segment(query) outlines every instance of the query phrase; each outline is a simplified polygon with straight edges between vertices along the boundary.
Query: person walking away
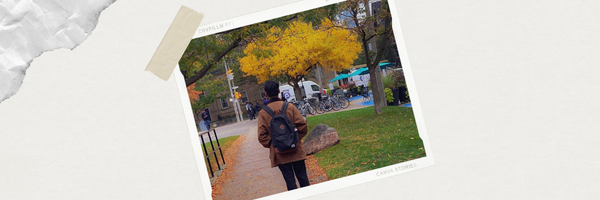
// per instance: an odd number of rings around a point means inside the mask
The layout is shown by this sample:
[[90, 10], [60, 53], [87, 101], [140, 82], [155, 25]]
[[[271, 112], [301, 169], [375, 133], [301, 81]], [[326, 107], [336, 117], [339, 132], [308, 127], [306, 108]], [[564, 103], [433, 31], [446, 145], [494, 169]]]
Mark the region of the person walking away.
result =
[[210, 119], [208, 113], [207, 114], [205, 109], [202, 110], [201, 118], [203, 119], [204, 123], [207, 128], [207, 131], [210, 130]]
[[248, 101], [249, 106], [250, 104], [251, 116], [252, 114], [252, 119], [256, 119], [255, 115], [256, 113], [255, 112], [254, 105], [250, 102], [252, 101]]
[[258, 114], [260, 112], [261, 108], [260, 104], [258, 100], [255, 101], [254, 110], [255, 114]]
[[[302, 146], [301, 139], [307, 135], [307, 130], [308, 130], [306, 122], [297, 108], [292, 104], [286, 102], [287, 106], [285, 110], [282, 110], [285, 102], [278, 98], [279, 90], [279, 85], [277, 82], [267, 81], [264, 88], [266, 95], [270, 97], [270, 103], [264, 106], [258, 115], [258, 140], [260, 144], [269, 149], [270, 153], [270, 157], [271, 167], [277, 167], [279, 168], [286, 183], [287, 190], [297, 189], [296, 178], [302, 188], [310, 185], [307, 175], [305, 162], [306, 158], [306, 154]], [[284, 113], [289, 118], [289, 122], [294, 125], [298, 136], [298, 142], [292, 145], [293, 148], [282, 152], [277, 149], [273, 144], [271, 136], [271, 126], [272, 115], [267, 112], [267, 108], [271, 110], [275, 116]]]
[[250, 120], [253, 120], [253, 109], [250, 103], [247, 101], [246, 104], [246, 109], [247, 109]]

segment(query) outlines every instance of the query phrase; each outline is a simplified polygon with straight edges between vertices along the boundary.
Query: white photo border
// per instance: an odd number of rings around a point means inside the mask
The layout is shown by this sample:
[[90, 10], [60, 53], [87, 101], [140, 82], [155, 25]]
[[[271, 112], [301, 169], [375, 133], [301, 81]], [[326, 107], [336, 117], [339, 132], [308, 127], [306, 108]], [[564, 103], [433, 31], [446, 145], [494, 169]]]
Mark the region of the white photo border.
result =
[[[426, 130], [418, 95], [403, 37], [398, 18], [397, 8], [395, 0], [388, 0], [392, 17], [392, 26], [399, 54], [406, 80], [407, 88], [410, 94], [411, 101], [413, 112], [417, 126], [418, 133], [423, 142], [426, 154], [426, 157], [416, 159], [391, 165], [384, 167], [324, 182], [308, 187], [301, 188], [264, 197], [259, 199], [300, 199], [344, 188], [361, 184], [404, 173], [430, 167], [435, 165], [432, 151]], [[201, 25], [196, 31], [192, 39], [246, 26], [292, 14], [301, 12], [337, 3], [343, 2], [346, 0], [304, 0], [249, 14], [217, 22]], [[206, 169], [191, 108], [183, 76], [179, 73], [173, 73], [177, 82], [188, 127], [193, 149], [195, 154], [206, 199], [212, 199], [211, 192], [211, 184]], [[179, 70], [178, 64], [175, 70]]]

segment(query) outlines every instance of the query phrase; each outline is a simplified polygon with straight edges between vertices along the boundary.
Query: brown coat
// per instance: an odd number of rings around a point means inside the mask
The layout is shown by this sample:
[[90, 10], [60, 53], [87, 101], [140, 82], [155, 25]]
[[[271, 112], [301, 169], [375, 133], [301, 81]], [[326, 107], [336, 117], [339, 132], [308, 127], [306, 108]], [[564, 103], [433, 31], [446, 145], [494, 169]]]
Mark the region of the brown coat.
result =
[[[263, 109], [259, 112], [258, 117], [258, 140], [265, 148], [269, 148], [270, 152], [271, 166], [274, 167], [280, 164], [284, 164], [307, 159], [306, 158], [306, 155], [300, 140], [297, 144], [297, 148], [282, 153], [277, 150], [271, 143], [271, 139], [269, 131], [270, 129], [270, 122], [272, 117]], [[306, 120], [304, 119], [299, 111], [293, 104], [289, 103], [286, 112], [286, 114], [289, 118], [292, 124], [294, 124], [298, 130], [298, 135], [301, 140], [305, 136], [306, 136], [308, 128], [307, 127]], [[274, 114], [280, 114], [283, 105], [283, 101], [276, 99], [279, 101], [274, 101], [266, 105], [273, 110]]]

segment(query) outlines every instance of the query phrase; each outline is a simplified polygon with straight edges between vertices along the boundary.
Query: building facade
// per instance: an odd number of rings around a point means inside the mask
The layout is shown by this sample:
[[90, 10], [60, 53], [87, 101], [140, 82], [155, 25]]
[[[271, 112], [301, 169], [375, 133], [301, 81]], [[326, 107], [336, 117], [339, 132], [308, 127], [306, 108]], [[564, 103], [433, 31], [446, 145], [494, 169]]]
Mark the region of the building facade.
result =
[[[246, 102], [250, 101], [254, 105], [258, 100], [260, 106], [264, 106], [263, 99], [266, 98], [264, 91], [263, 85], [256, 82], [252, 83], [247, 83], [237, 86], [236, 91], [240, 93], [242, 96], [238, 101], [243, 114], [244, 121], [248, 119], [248, 112], [245, 106]], [[237, 121], [234, 109], [234, 104], [237, 102], [231, 101], [232, 99], [229, 94], [229, 90], [227, 90], [228, 98], [222, 99], [218, 99], [208, 107], [208, 111], [210, 115], [212, 122], [217, 122], [220, 115], [224, 123], [228, 123]], [[330, 71], [322, 70], [321, 87], [325, 89], [329, 88], [329, 81], [336, 77], [336, 72]], [[315, 75], [310, 75], [305, 78], [305, 80], [312, 81], [319, 84], [319, 82]], [[218, 78], [226, 80], [226, 73], [221, 73], [219, 74], [214, 74], [215, 78]], [[334, 86], [338, 84], [334, 82]]]

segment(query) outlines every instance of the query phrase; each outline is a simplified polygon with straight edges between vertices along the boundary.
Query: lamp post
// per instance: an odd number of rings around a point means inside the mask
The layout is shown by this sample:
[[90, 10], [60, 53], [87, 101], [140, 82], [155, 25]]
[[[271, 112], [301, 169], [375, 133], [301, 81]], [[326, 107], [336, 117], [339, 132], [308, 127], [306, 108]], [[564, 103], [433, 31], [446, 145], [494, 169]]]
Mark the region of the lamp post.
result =
[[231, 102], [233, 103], [234, 111], [236, 115], [236, 119], [238, 123], [239, 122], [243, 121], [243, 119], [241, 115], [241, 108], [239, 111], [239, 104], [237, 99], [234, 94], [234, 89], [237, 89], [237, 86], [233, 86], [232, 88], [233, 75], [229, 70], [226, 62], [225, 59], [223, 60], [226, 72], [228, 85], [229, 85], [230, 94], [231, 98]]

